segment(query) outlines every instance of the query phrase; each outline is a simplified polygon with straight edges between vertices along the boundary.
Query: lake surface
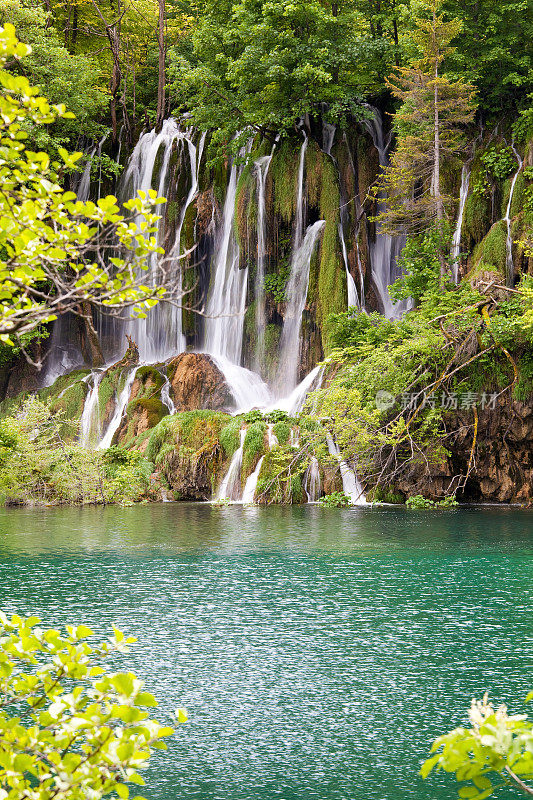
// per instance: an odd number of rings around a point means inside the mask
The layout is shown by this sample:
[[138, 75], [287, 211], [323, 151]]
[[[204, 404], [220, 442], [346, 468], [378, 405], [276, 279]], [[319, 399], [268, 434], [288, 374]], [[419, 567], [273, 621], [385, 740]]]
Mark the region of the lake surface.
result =
[[187, 706], [190, 722], [180, 727], [168, 753], [156, 754], [143, 794], [151, 800], [198, 798], [207, 800], [447, 800], [456, 796], [454, 779], [423, 781], [416, 775], [433, 737], [462, 722], [471, 697], [487, 690], [498, 700], [505, 698], [513, 710], [523, 710], [523, 698], [532, 687], [533, 593], [533, 512], [491, 508], [425, 512], [389, 508], [377, 509], [267, 508], [215, 507], [205, 504], [156, 504], [131, 508], [0, 510], [0, 605], [6, 612], [37, 613], [46, 625], [84, 621], [100, 633], [108, 633], [112, 621], [140, 641], [118, 668], [134, 667], [161, 701], [158, 717], [164, 721], [176, 706]]

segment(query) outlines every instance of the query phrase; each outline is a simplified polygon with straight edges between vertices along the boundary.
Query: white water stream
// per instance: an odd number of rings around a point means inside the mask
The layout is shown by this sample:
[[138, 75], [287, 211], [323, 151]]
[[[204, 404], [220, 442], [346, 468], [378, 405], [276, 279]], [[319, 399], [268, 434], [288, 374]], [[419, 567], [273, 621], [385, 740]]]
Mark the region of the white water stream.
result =
[[504, 219], [507, 227], [506, 246], [506, 282], [508, 286], [512, 286], [514, 282], [514, 266], [512, 250], [512, 238], [511, 213], [512, 202], [517, 179], [523, 165], [523, 162], [513, 143], [512, 148], [518, 163], [518, 169], [512, 178], [508, 202]]
[[255, 368], [257, 372], [261, 372], [265, 361], [266, 300], [264, 283], [265, 277], [266, 255], [266, 217], [265, 208], [266, 180], [273, 153], [271, 155], [262, 157], [255, 162], [255, 168], [257, 187], [257, 260], [255, 286], [256, 320], [256, 335], [257, 339], [255, 357]]
[[363, 489], [355, 473], [342, 458], [338, 447], [330, 433], [326, 433], [326, 437], [329, 453], [338, 461], [343, 485], [343, 491], [349, 498], [352, 505], [362, 506], [367, 504]]
[[277, 381], [278, 396], [283, 397], [290, 393], [296, 387], [300, 350], [300, 335], [302, 316], [306, 301], [309, 282], [309, 275], [311, 258], [319, 235], [324, 227], [325, 221], [320, 219], [308, 228], [302, 243], [293, 253], [290, 275], [286, 290], [287, 301], [280, 343], [279, 371]]
[[124, 385], [118, 396], [116, 406], [112, 417], [103, 436], [98, 444], [98, 449], [106, 449], [110, 447], [115, 433], [120, 425], [126, 410], [135, 376], [140, 365], [136, 365], [127, 373]]
[[465, 207], [469, 189], [470, 175], [471, 170], [469, 164], [464, 164], [462, 168], [459, 204], [457, 220], [453, 236], [451, 249], [452, 273], [455, 284], [459, 283], [459, 263], [461, 236]]

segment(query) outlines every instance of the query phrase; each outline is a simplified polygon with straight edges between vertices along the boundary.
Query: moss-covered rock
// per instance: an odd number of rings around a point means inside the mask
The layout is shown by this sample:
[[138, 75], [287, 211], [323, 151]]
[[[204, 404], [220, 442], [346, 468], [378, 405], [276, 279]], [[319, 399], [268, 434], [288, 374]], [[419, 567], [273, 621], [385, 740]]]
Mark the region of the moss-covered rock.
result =
[[227, 458], [221, 440], [221, 431], [233, 420], [228, 414], [205, 410], [197, 410], [189, 412], [183, 412], [163, 419], [154, 429], [150, 437], [146, 451], [146, 457], [153, 462], [157, 471], [161, 474], [168, 485], [175, 499], [190, 500], [208, 500], [212, 498], [215, 488], [227, 464]]

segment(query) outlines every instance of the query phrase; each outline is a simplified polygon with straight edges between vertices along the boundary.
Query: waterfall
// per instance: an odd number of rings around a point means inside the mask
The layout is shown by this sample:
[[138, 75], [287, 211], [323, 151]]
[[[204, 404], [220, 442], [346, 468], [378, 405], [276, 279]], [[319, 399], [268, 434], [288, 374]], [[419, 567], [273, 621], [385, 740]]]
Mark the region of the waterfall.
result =
[[239, 269], [239, 250], [234, 230], [235, 203], [238, 174], [237, 166], [233, 164], [231, 168], [224, 206], [221, 236], [218, 245], [206, 310], [204, 350], [212, 356], [221, 357], [235, 364], [239, 364], [241, 359], [242, 341], [247, 285], [248, 269]]
[[[158, 280], [166, 283], [175, 299], [172, 303], [163, 301], [149, 311], [145, 319], [122, 319], [122, 325], [139, 347], [140, 359], [151, 363], [165, 360], [185, 350], [186, 342], [182, 330], [182, 311], [179, 305], [182, 293], [181, 244], [181, 233], [187, 209], [197, 195], [199, 169], [206, 135], [201, 136], [198, 149], [192, 140], [192, 131], [182, 131], [171, 117], [164, 122], [159, 132], [153, 130], [142, 135], [134, 149], [119, 187], [119, 195], [122, 202], [137, 195], [139, 191], [147, 192], [154, 188], [159, 196], [165, 196], [170, 182], [170, 161], [174, 146], [178, 147], [178, 163], [182, 169], [186, 169], [189, 182], [188, 194], [181, 209], [172, 244], [168, 247], [169, 234], [164, 216], [158, 222], [157, 240], [159, 245], [168, 252], [163, 258], [154, 253], [149, 260], [148, 279], [154, 285]], [[158, 178], [154, 186], [156, 162], [160, 162]], [[114, 333], [112, 338], [116, 341], [120, 336]]]
[[260, 472], [264, 458], [263, 455], [258, 462], [254, 471], [248, 478], [246, 482], [242, 497], [242, 504], [249, 504], [254, 502], [254, 498]]
[[469, 189], [470, 173], [470, 167], [465, 163], [462, 168], [460, 193], [458, 214], [457, 221], [453, 236], [451, 249], [452, 273], [455, 284], [459, 283], [459, 258], [460, 252], [461, 234], [465, 207]]
[[279, 441], [273, 431], [273, 424], [268, 424], [267, 431], [267, 437], [269, 450], [271, 450], [275, 447], [279, 445]]
[[82, 202], [86, 202], [89, 198], [90, 184], [91, 171], [93, 159], [96, 153], [97, 148], [95, 146], [90, 152], [84, 169], [76, 191], [77, 199]]
[[211, 356], [213, 361], [223, 374], [235, 401], [236, 409], [235, 414], [247, 412], [253, 408], [265, 408], [272, 399], [268, 387], [262, 380], [258, 374], [231, 362], [227, 359], [220, 356]]
[[217, 500], [226, 500], [235, 501], [240, 497], [241, 487], [241, 471], [244, 446], [244, 442], [246, 435], [246, 428], [240, 429], [240, 445], [233, 455], [227, 472], [223, 480], [217, 495]]
[[347, 282], [348, 309], [361, 307], [360, 304], [357, 293], [356, 285], [353, 277], [350, 272], [344, 233], [342, 223], [339, 223], [338, 229], [344, 263], [345, 267]]
[[[369, 243], [369, 250], [373, 282], [379, 297], [385, 316], [389, 319], [399, 319], [410, 306], [409, 301], [399, 301], [394, 304], [389, 295], [388, 287], [401, 275], [398, 265], [398, 260], [405, 243], [405, 236], [392, 236], [382, 231], [379, 223], [375, 223], [376, 233], [374, 241]], [[380, 167], [388, 166], [388, 148], [390, 143], [384, 140], [382, 117], [378, 109], [372, 107], [373, 118], [364, 120], [363, 123], [370, 135], [378, 153]], [[380, 192], [378, 196], [377, 207], [377, 214], [382, 213], [386, 208], [386, 197]]]
[[170, 394], [170, 388], [171, 386], [170, 381], [167, 375], [164, 375], [165, 379], [165, 382], [162, 387], [160, 396], [161, 398], [161, 402], [165, 405], [168, 410], [170, 415], [176, 414], [176, 408]]
[[326, 433], [326, 437], [329, 453], [338, 461], [340, 469], [344, 492], [349, 498], [352, 505], [366, 505], [367, 503], [362, 487], [355, 473], [342, 458], [338, 447], [330, 433]]
[[304, 130], [304, 140], [301, 147], [300, 152], [298, 174], [298, 182], [296, 208], [296, 222], [294, 240], [294, 252], [299, 248], [302, 242], [305, 221], [306, 211], [304, 203], [304, 187], [305, 159], [308, 142], [308, 137]]
[[313, 456], [305, 473], [304, 480], [304, 487], [309, 503], [317, 502], [322, 493], [322, 488], [318, 460]]
[[132, 387], [139, 365], [135, 365], [126, 376], [124, 386], [118, 396], [114, 414], [108, 425], [105, 433], [98, 445], [98, 449], [106, 449], [110, 447], [115, 433], [119, 427], [127, 407]]
[[99, 435], [99, 417], [98, 410], [99, 386], [104, 374], [104, 370], [95, 370], [88, 376], [87, 381], [92, 380], [92, 385], [86, 397], [80, 423], [80, 443], [83, 447], [87, 447], [91, 444], [92, 434]]
[[518, 163], [518, 169], [512, 179], [510, 189], [509, 198], [504, 219], [507, 227], [506, 246], [506, 284], [511, 287], [514, 282], [514, 265], [512, 251], [512, 239], [511, 218], [510, 216], [512, 203], [516, 182], [523, 165], [523, 162], [513, 143], [512, 148]]
[[290, 416], [295, 416], [301, 412], [305, 403], [307, 396], [311, 391], [319, 388], [322, 379], [323, 369], [321, 366], [317, 366], [302, 380], [288, 396], [277, 400], [270, 405], [266, 410], [279, 410], [284, 411]]
[[336, 125], [328, 123], [323, 120], [322, 123], [322, 148], [323, 152], [329, 156], [331, 156], [331, 153], [334, 142], [336, 131]]
[[266, 303], [264, 283], [265, 275], [266, 249], [266, 222], [265, 203], [266, 179], [273, 154], [273, 150], [270, 156], [264, 156], [255, 162], [255, 166], [257, 185], [257, 204], [258, 208], [257, 231], [257, 262], [255, 286], [256, 318], [256, 332], [257, 340], [255, 357], [256, 369], [259, 373], [264, 364], [265, 346], [266, 312]]
[[290, 275], [286, 290], [287, 300], [284, 321], [280, 343], [280, 355], [278, 385], [281, 395], [292, 391], [296, 385], [300, 348], [300, 333], [302, 317], [308, 290], [310, 263], [317, 239], [325, 224], [325, 220], [319, 220], [307, 229], [303, 242], [293, 253]]

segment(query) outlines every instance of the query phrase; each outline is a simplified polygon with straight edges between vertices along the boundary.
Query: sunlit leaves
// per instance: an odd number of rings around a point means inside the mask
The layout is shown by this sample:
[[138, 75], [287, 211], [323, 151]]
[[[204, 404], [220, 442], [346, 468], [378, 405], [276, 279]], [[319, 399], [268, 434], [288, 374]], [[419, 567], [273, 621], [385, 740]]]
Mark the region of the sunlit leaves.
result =
[[[126, 217], [114, 196], [101, 197], [97, 202], [79, 202], [73, 192], [62, 191], [59, 168], [74, 168], [81, 154], [70, 154], [61, 147], [59, 154], [62, 164], [53, 162], [46, 153], [33, 151], [25, 147], [22, 128], [27, 125], [43, 126], [67, 115], [64, 106], [52, 106], [25, 77], [13, 75], [0, 69], [0, 273], [0, 337], [8, 344], [14, 337], [29, 333], [43, 323], [86, 302], [112, 308], [127, 305], [134, 315], [141, 315], [163, 295], [163, 289], [138, 278], [147, 270], [149, 261], [163, 253], [156, 241], [158, 215], [154, 213], [155, 206], [165, 201], [151, 190], [125, 204]], [[7, 24], [0, 32], [0, 68], [10, 59], [23, 57], [30, 51], [17, 40], [13, 26]]]
[[[106, 641], [94, 644], [92, 631], [85, 625], [67, 626], [65, 633], [53, 629], [41, 630], [38, 617], [7, 616], [0, 611], [0, 797], [4, 800], [19, 800], [22, 796], [36, 800], [48, 800], [52, 797], [67, 797], [71, 800], [97, 800], [114, 792], [121, 798], [129, 798], [128, 783], [143, 785], [144, 781], [139, 773], [147, 764], [152, 748], [159, 748], [173, 731], [153, 720], [143, 708], [157, 705], [154, 697], [143, 689], [143, 683], [131, 672], [106, 672], [103, 666], [116, 651], [126, 652], [133, 639], [114, 628], [114, 634]], [[178, 721], [184, 721], [184, 715], [177, 714]]]

